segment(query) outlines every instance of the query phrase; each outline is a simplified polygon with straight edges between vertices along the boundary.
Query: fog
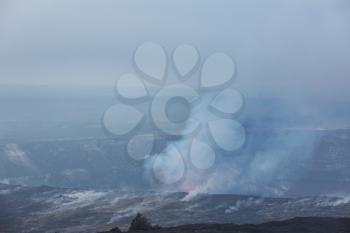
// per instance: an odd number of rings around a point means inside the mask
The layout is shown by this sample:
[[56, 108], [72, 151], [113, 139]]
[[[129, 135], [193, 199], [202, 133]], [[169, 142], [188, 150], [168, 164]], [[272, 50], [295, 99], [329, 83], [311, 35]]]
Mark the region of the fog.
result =
[[[216, 1], [186, 0], [167, 2], [159, 0], [141, 1], [92, 1], [2, 0], [0, 4], [0, 118], [0, 139], [15, 143], [20, 138], [40, 140], [50, 138], [79, 138], [83, 137], [100, 138], [106, 136], [99, 127], [102, 113], [114, 100], [112, 89], [117, 77], [133, 70], [132, 56], [136, 47], [146, 41], [153, 41], [163, 46], [170, 57], [171, 52], [179, 45], [186, 43], [194, 45], [199, 51], [202, 61], [213, 52], [225, 52], [234, 58], [238, 69], [234, 86], [247, 100], [243, 114], [239, 119], [248, 131], [248, 139], [243, 149], [234, 156], [219, 157], [217, 166], [209, 178], [192, 175], [185, 184], [177, 185], [174, 189], [182, 191], [224, 193], [230, 192], [269, 195], [284, 195], [294, 188], [306, 170], [302, 165], [311, 161], [320, 143], [319, 131], [346, 129], [350, 128], [350, 95], [348, 89], [350, 85], [350, 3], [346, 0], [292, 0], [288, 1], [270, 0], [266, 1], [252, 0]], [[144, 166], [144, 175], [153, 186], [153, 177], [149, 177], [150, 169], [147, 161]], [[63, 125], [69, 125], [69, 130], [62, 130]], [[183, 145], [181, 140], [176, 142], [179, 147]], [[304, 193], [297, 187], [295, 193]], [[13, 159], [23, 161], [23, 156]], [[9, 122], [17, 126], [11, 129]]]
[[142, 1], [82, 1], [6, 0], [1, 2], [0, 33], [0, 84], [58, 85], [97, 85], [110, 86], [114, 81], [116, 76], [132, 69], [131, 62], [132, 53], [137, 46], [145, 41], [155, 41], [164, 46], [169, 53], [179, 44], [190, 43], [197, 47], [203, 58], [212, 52], [219, 51], [226, 52], [233, 56], [238, 64], [239, 71], [238, 88], [250, 91], [274, 91], [280, 94], [305, 95], [312, 94], [329, 97], [346, 93], [349, 81], [350, 31], [349, 33], [350, 4], [345, 0], [280, 1], [272, 0], [262, 2], [257, 0], [241, 1], [187, 1], [165, 2], [160, 0]]

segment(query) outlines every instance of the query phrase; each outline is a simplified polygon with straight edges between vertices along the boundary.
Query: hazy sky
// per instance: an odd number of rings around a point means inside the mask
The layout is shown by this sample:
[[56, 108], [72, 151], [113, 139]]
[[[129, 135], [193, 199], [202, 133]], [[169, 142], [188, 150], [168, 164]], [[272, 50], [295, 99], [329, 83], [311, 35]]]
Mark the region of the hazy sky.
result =
[[208, 0], [181, 0], [175, 1], [153, 0], [126, 1], [108, 0], [99, 1], [87, 0], [0, 0], [0, 84], [65, 85], [112, 85], [116, 77], [124, 72], [132, 71], [132, 54], [135, 48], [144, 41], [155, 41], [164, 46], [169, 54], [178, 44], [187, 43], [195, 45], [199, 50], [203, 58], [216, 51], [226, 52], [233, 56], [237, 62], [239, 72], [237, 82], [241, 90], [277, 90], [283, 93], [311, 93], [321, 96], [347, 96], [350, 80], [350, 2], [346, 0], [291, 0], [287, 1], [273, 0], [224, 0], [220, 1]]
[[[101, 116], [114, 100], [112, 88], [117, 77], [133, 71], [132, 56], [136, 47], [146, 41], [153, 41], [162, 45], [169, 54], [179, 45], [186, 43], [191, 44], [198, 48], [202, 61], [213, 52], [226, 52], [235, 59], [238, 69], [236, 87], [246, 97], [263, 97], [249, 99], [245, 113], [248, 122], [252, 128], [295, 127], [297, 133], [268, 135], [262, 140], [257, 136], [247, 147], [247, 154], [241, 162], [232, 157], [227, 160], [239, 164], [246, 175], [237, 184], [233, 183], [229, 188], [226, 182], [221, 188], [246, 191], [246, 184], [252, 181], [266, 185], [278, 178], [289, 180], [289, 173], [280, 170], [280, 164], [287, 164], [293, 177], [300, 172], [299, 164], [310, 157], [316, 140], [312, 132], [300, 135], [297, 130], [303, 127], [314, 129], [324, 128], [329, 129], [348, 128], [350, 124], [350, 0], [176, 0], [172, 1], [155, 0], [0, 0], [0, 101], [2, 114], [0, 118], [0, 138], [21, 138], [17, 135], [32, 138], [62, 137], [67, 138], [102, 135]], [[72, 101], [70, 97], [85, 96], [83, 89], [50, 87], [42, 86], [42, 93], [36, 88], [22, 87], [8, 88], [1, 85], [31, 85], [93, 86], [86, 94], [88, 98]], [[230, 178], [232, 163], [223, 163], [223, 172], [214, 175], [214, 180]], [[95, 86], [108, 87], [108, 97], [100, 99], [91, 90], [98, 90]], [[266, 98], [276, 97], [277, 101], [265, 102]]]

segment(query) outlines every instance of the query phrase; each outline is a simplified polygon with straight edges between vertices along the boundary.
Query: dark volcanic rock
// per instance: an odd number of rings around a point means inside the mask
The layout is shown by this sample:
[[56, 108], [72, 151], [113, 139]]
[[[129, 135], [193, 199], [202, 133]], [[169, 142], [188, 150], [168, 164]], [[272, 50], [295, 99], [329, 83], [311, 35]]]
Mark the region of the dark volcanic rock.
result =
[[350, 218], [294, 218], [294, 219], [283, 221], [278, 221], [255, 225], [250, 224], [248, 225], [220, 224], [208, 224], [190, 225], [171, 228], [166, 228], [157, 230], [143, 231], [141, 233], [194, 233], [192, 232], [201, 233], [350, 233]]
[[148, 219], [144, 216], [142, 214], [138, 213], [134, 219], [132, 221], [129, 228], [129, 231], [139, 231], [152, 230], [153, 228], [151, 224]]
[[[66, 189], [52, 188], [46, 186], [36, 187], [27, 187], [4, 185], [0, 185], [0, 232], [13, 233], [23, 232], [30, 233], [55, 232], [65, 233], [88, 232], [97, 232], [106, 231], [116, 226], [123, 230], [127, 229], [137, 212], [143, 212], [152, 223], [157, 224], [168, 229], [172, 227], [205, 223], [212, 224], [229, 224], [234, 223], [243, 226], [242, 224], [259, 224], [274, 221], [281, 221], [297, 217], [321, 217], [346, 218], [350, 217], [350, 199], [346, 197], [309, 197], [287, 198], [266, 198], [250, 196], [232, 195], [199, 195], [190, 199], [186, 199], [187, 193], [167, 193], [163, 194], [153, 193], [144, 194], [130, 193], [126, 195], [115, 191]], [[326, 233], [338, 233], [332, 231]], [[350, 231], [340, 233], [350, 233]]]
[[108, 231], [104, 232], [98, 232], [101, 233], [121, 233], [122, 231], [117, 227], [114, 228]]

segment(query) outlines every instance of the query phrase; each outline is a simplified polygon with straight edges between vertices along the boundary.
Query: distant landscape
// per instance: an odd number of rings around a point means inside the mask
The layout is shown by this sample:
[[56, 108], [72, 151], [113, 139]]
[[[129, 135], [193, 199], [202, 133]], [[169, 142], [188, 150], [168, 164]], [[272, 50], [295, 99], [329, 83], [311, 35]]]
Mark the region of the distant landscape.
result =
[[[228, 229], [245, 229], [249, 232], [247, 226], [225, 225], [226, 224], [260, 224], [273, 221], [287, 220], [296, 217], [319, 217], [314, 219], [298, 219], [280, 223], [285, 227], [290, 223], [297, 226], [301, 224], [300, 229], [308, 229], [321, 226], [318, 222], [328, 219], [324, 224], [331, 226], [341, 223], [337, 229], [342, 229], [344, 222], [348, 224], [348, 220], [341, 219], [350, 216], [350, 199], [346, 197], [311, 196], [288, 198], [271, 198], [255, 196], [225, 194], [227, 195], [201, 194], [195, 196], [185, 193], [123, 192], [116, 190], [104, 190], [64, 189], [45, 186], [37, 187], [27, 187], [6, 185], [2, 184], [0, 188], [0, 225], [3, 232], [23, 232], [30, 233], [53, 232], [65, 232], [69, 233], [82, 232], [93, 232], [106, 231], [117, 226], [124, 231], [129, 228], [130, 223], [137, 213], [141, 213], [148, 218], [151, 223], [163, 227], [176, 227], [181, 225], [206, 224], [201, 226], [188, 226], [180, 229], [191, 231], [186, 229], [198, 228], [202, 230], [218, 228], [224, 232]], [[260, 226], [255, 226], [251, 229], [267, 229], [268, 223]], [[221, 226], [209, 226], [212, 224], [225, 224]], [[277, 227], [279, 223], [271, 223]], [[314, 231], [318, 233], [323, 231]]]

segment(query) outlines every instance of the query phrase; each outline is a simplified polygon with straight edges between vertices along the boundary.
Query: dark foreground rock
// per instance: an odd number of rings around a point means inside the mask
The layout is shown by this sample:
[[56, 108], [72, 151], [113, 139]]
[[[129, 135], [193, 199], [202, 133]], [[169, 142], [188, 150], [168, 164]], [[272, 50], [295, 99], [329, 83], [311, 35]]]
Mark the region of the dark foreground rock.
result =
[[147, 230], [127, 231], [130, 233], [199, 233], [350, 233], [350, 218], [315, 218], [311, 217], [309, 218], [296, 218], [284, 221], [278, 221], [255, 225], [251, 224], [244, 225], [226, 224], [205, 224], [189, 225], [181, 226], [177, 227]]

